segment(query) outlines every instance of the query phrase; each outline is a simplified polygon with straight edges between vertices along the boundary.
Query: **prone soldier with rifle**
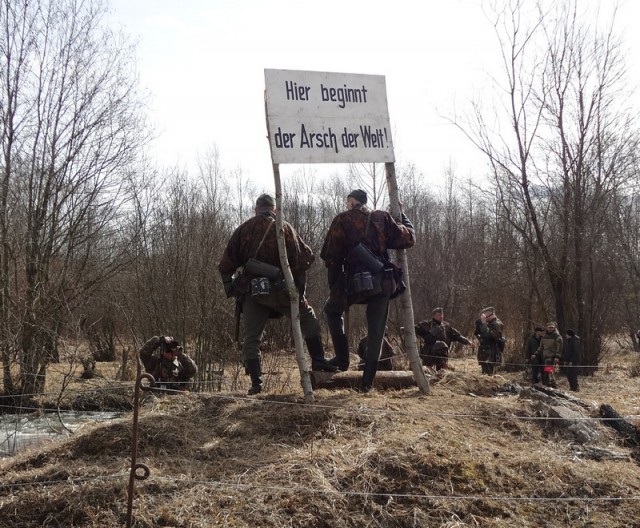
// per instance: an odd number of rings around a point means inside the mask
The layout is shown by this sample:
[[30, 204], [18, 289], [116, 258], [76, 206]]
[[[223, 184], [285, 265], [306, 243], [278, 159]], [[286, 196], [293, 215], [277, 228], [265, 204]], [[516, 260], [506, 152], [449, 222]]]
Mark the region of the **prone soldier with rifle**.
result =
[[[269, 318], [274, 316], [291, 315], [290, 300], [281, 268], [275, 226], [275, 199], [267, 194], [263, 194], [256, 199], [255, 216], [239, 226], [231, 236], [218, 267], [227, 296], [236, 296], [236, 336], [239, 337], [239, 314], [243, 313], [245, 317], [242, 350], [246, 373], [250, 376], [252, 385], [248, 392], [249, 396], [262, 392], [261, 354], [259, 347], [262, 334]], [[329, 363], [324, 357], [320, 326], [313, 309], [308, 303], [305, 294], [306, 273], [314, 259], [313, 252], [289, 223], [283, 222], [284, 237], [288, 261], [299, 293], [300, 325], [312, 362], [311, 369], [334, 372], [338, 369]]]

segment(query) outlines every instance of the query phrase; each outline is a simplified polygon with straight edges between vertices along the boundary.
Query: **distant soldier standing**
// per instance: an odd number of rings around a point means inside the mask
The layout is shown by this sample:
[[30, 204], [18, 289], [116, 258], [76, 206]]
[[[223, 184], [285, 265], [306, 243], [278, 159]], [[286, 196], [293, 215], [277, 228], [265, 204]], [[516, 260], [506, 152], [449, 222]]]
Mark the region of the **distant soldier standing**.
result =
[[570, 391], [579, 392], [578, 375], [579, 367], [582, 361], [582, 344], [579, 336], [577, 336], [574, 330], [568, 329], [566, 332], [566, 339], [563, 352], [563, 367], [570, 386]]
[[540, 340], [540, 344], [536, 353], [538, 362], [542, 364], [542, 382], [544, 386], [556, 387], [556, 382], [554, 372], [557, 365], [562, 357], [563, 351], [563, 340], [557, 330], [557, 324], [552, 321], [547, 323], [545, 333]]
[[[432, 310], [432, 319], [420, 321], [415, 327], [416, 335], [422, 338], [424, 342], [420, 354], [423, 364], [432, 368], [437, 371], [448, 368], [448, 351], [452, 342], [458, 342], [464, 345], [468, 345], [475, 351], [475, 344], [462, 335], [459, 331], [452, 327], [450, 323], [444, 320], [444, 309], [441, 307], [437, 307]], [[441, 346], [442, 342], [446, 346]]]
[[477, 357], [483, 374], [492, 375], [495, 373], [496, 366], [502, 363], [502, 353], [504, 349], [503, 324], [496, 316], [494, 307], [490, 306], [482, 309], [480, 317], [476, 322], [476, 327], [475, 334], [479, 341]]
[[[253, 395], [262, 391], [261, 354], [259, 348], [262, 334], [270, 315], [274, 312], [290, 317], [291, 311], [283, 275], [278, 279], [261, 276], [246, 267], [250, 260], [274, 268], [281, 274], [275, 222], [275, 199], [267, 194], [263, 194], [256, 199], [255, 216], [242, 224], [232, 234], [218, 267], [227, 295], [241, 295], [244, 325], [243, 356], [246, 370], [251, 379], [252, 385], [247, 394]], [[325, 361], [320, 326], [313, 309], [308, 303], [304, 294], [306, 279], [306, 273], [314, 259], [313, 252], [289, 223], [283, 222], [284, 237], [288, 260], [299, 295], [300, 325], [312, 362], [311, 369], [334, 372], [338, 369]], [[245, 281], [234, 280], [233, 276], [240, 267], [244, 267], [242, 275]], [[241, 288], [233, 285], [243, 283]]]
[[540, 343], [540, 341], [545, 332], [544, 326], [536, 326], [532, 335], [528, 339], [525, 346], [525, 352], [524, 354], [526, 363], [531, 364], [531, 377], [532, 385], [541, 382], [542, 365], [538, 358], [537, 353]]

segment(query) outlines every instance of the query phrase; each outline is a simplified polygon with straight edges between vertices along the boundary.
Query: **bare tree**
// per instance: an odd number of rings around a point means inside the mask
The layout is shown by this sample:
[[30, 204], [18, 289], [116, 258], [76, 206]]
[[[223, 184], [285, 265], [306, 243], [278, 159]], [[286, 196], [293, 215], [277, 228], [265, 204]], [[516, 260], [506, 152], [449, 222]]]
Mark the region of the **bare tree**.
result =
[[[15, 210], [4, 206], [0, 221], [2, 313], [2, 330], [17, 339], [5, 341], [3, 353], [5, 391], [15, 390], [9, 368], [15, 352], [19, 360], [21, 390], [27, 394], [43, 389], [47, 365], [56, 358], [58, 337], [66, 324], [63, 315], [97, 284], [122, 264], [115, 244], [121, 219], [119, 214], [128, 197], [128, 183], [133, 175], [127, 172], [147, 138], [133, 66], [133, 49], [120, 37], [104, 28], [105, 8], [100, 1], [46, 0], [3, 0], [0, 5], [0, 65], [2, 88], [0, 95], [3, 159], [2, 205], [8, 204], [8, 195], [14, 198]], [[22, 209], [19, 225], [12, 220], [12, 213]]]
[[562, 331], [574, 326], [582, 335], [588, 364], [597, 365], [600, 353], [599, 338], [607, 291], [593, 278], [603, 261], [597, 255], [604, 249], [605, 233], [612, 227], [607, 220], [615, 192], [634, 176], [630, 165], [638, 138], [634, 113], [619, 101], [626, 88], [623, 55], [613, 32], [613, 23], [604, 31], [588, 25], [581, 16], [577, 2], [567, 0], [545, 8], [545, 2], [538, 2], [533, 13], [525, 10], [525, 2], [513, 0], [496, 9], [493, 21], [503, 54], [503, 80], [498, 82], [502, 98], [489, 123], [489, 114], [476, 104], [472, 123], [460, 127], [486, 155], [493, 173], [496, 192], [503, 215], [528, 245], [527, 253], [546, 274], [553, 301], [548, 313], [556, 318]]
[[636, 351], [640, 350], [640, 343], [637, 338], [637, 332], [640, 327], [640, 197], [637, 190], [632, 190], [628, 193], [620, 193], [616, 198], [615, 228], [613, 232], [613, 250], [608, 255], [608, 261], [610, 272], [619, 288], [615, 288], [617, 301], [615, 313], [621, 322], [620, 331], [628, 333]]
[[368, 204], [372, 209], [382, 209], [388, 201], [386, 192], [387, 182], [385, 175], [384, 164], [368, 163], [360, 163], [356, 164], [350, 164], [348, 170], [349, 179], [357, 186], [366, 191], [369, 197]]

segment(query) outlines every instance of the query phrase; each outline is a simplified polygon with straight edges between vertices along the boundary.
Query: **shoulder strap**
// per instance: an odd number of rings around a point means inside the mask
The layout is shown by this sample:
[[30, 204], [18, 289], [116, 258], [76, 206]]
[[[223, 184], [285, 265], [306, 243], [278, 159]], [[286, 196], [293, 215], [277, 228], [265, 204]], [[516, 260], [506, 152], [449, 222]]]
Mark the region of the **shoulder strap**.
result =
[[347, 243], [350, 247], [349, 249], [356, 246], [360, 243], [366, 246], [366, 235], [368, 231], [370, 220], [370, 214], [360, 208], [352, 210], [354, 213], [357, 211], [367, 216], [366, 226], [364, 232], [365, 233], [359, 233], [355, 227], [354, 222], [350, 221], [345, 224], [344, 229], [347, 239]]
[[272, 221], [271, 222], [265, 231], [261, 239], [259, 244], [256, 249], [256, 251], [253, 258], [257, 258], [258, 253], [260, 249], [263, 244], [266, 237], [272, 225], [275, 225], [275, 220], [269, 216], [268, 218]]
[[368, 212], [367, 215], [367, 221], [363, 237], [365, 242], [366, 242], [366, 237], [369, 229], [371, 217], [371, 212]]

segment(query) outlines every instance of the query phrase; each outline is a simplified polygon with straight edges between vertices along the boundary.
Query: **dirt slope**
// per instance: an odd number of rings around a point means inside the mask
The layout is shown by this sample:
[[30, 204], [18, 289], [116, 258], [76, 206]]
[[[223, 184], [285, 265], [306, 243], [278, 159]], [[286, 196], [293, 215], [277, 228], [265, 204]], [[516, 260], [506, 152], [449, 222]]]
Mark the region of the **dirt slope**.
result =
[[[146, 399], [140, 411], [138, 461], [150, 467], [150, 478], [135, 483], [134, 527], [282, 526], [303, 527], [357, 527], [472, 526], [491, 527], [592, 526], [597, 527], [640, 526], [640, 470], [635, 449], [625, 444], [615, 431], [596, 419], [600, 404], [609, 403], [622, 415], [640, 415], [639, 380], [630, 376], [624, 362], [582, 381], [581, 405], [565, 401], [556, 404], [571, 410], [597, 434], [583, 446], [563, 420], [543, 420], [548, 404], [529, 391], [503, 392], [524, 383], [521, 373], [481, 378], [472, 362], [432, 384], [432, 395], [423, 397], [414, 389], [363, 395], [350, 391], [316, 391], [316, 404], [303, 404], [301, 392], [247, 398], [241, 393], [194, 394]], [[124, 527], [131, 452], [131, 417], [87, 429], [68, 440], [4, 461], [0, 467], [0, 527], [65, 526]], [[619, 457], [592, 460], [596, 452]]]

